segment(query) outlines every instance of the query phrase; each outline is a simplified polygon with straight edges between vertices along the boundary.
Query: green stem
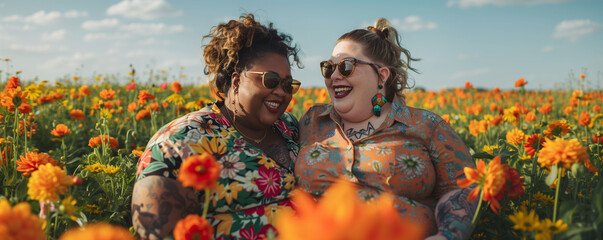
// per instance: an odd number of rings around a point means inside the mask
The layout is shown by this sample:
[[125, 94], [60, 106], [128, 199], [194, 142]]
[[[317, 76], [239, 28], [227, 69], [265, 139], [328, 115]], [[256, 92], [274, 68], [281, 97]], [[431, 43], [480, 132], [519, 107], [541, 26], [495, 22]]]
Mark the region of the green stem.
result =
[[211, 190], [209, 189], [205, 189], [205, 198], [203, 210], [202, 215], [202, 216], [205, 220], [208, 211], [210, 198]]
[[559, 194], [559, 190], [561, 187], [561, 177], [563, 170], [561, 167], [558, 173], [557, 181], [555, 198], [554, 207], [553, 218], [553, 222], [556, 222], [557, 218], [558, 200]]
[[469, 230], [465, 236], [465, 239], [470, 239], [474, 230], [477, 225], [477, 222], [481, 213], [481, 207], [483, 200], [483, 196], [484, 192], [483, 189], [480, 193], [479, 201], [472, 220], [471, 225]]

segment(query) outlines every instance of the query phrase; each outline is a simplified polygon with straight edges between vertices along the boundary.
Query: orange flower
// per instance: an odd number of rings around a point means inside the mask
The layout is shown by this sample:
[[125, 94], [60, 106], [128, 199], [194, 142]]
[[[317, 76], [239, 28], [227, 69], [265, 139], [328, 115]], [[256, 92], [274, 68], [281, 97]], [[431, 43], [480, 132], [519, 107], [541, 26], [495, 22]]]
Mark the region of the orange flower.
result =
[[12, 207], [6, 198], [0, 199], [0, 239], [13, 239], [18, 240], [22, 239], [33, 240], [43, 240], [47, 239], [42, 227], [45, 220], [40, 219], [37, 215], [31, 213], [31, 206], [26, 202], [21, 202]]
[[591, 120], [590, 116], [588, 112], [589, 111], [583, 111], [580, 115], [580, 116], [578, 124], [580, 126], [588, 126], [590, 124]]
[[17, 166], [18, 164], [17, 171], [22, 172], [22, 176], [29, 176], [33, 172], [37, 170], [41, 166], [49, 163], [53, 165], [57, 165], [58, 161], [54, 159], [49, 155], [45, 153], [39, 153], [31, 151], [20, 157], [20, 160], [16, 160]]
[[90, 88], [86, 85], [82, 85], [84, 86], [81, 86], [78, 90], [80, 94], [80, 95], [85, 96], [89, 96], [90, 94]]
[[95, 148], [93, 147], [98, 147], [102, 146], [103, 143], [108, 145], [111, 149], [115, 150], [117, 149], [119, 145], [118, 141], [114, 138], [107, 135], [99, 135], [99, 136], [91, 138], [89, 141], [89, 146]]
[[519, 78], [519, 79], [515, 81], [515, 85], [514, 85], [516, 88], [525, 86], [528, 82], [524, 80], [526, 79], [523, 78]]
[[378, 199], [366, 203], [358, 197], [357, 190], [350, 182], [338, 181], [331, 186], [318, 203], [307, 192], [297, 191], [293, 196], [293, 201], [297, 211], [283, 212], [275, 219], [275, 226], [279, 232], [279, 240], [304, 240], [308, 239], [321, 240], [368, 239], [424, 239], [428, 227], [419, 223], [403, 219], [394, 207], [392, 198], [384, 194]]
[[584, 79], [585, 77], [585, 75], [583, 74], [581, 74], [579, 75], [580, 79]]
[[73, 109], [70, 113], [70, 118], [76, 120], [83, 120], [85, 119], [85, 115], [82, 110], [77, 109]]
[[147, 101], [147, 100], [151, 100], [156, 99], [156, 96], [155, 96], [151, 94], [146, 90], [141, 90], [140, 92], [139, 90], [138, 101], [138, 105], [140, 106], [144, 105]]
[[537, 132], [526, 138], [526, 142], [524, 143], [524, 147], [526, 151], [530, 157], [533, 157], [537, 150], [542, 149], [542, 144], [544, 143], [545, 139], [539, 134]]
[[28, 194], [32, 200], [47, 201], [55, 202], [59, 201], [59, 194], [64, 194], [68, 191], [68, 187], [73, 184], [72, 178], [66, 175], [64, 170], [63, 170], [57, 166], [52, 165], [51, 163], [49, 163], [40, 166], [38, 170], [32, 173], [27, 185], [28, 187]]
[[488, 127], [488, 121], [486, 120], [482, 120], [478, 121], [474, 120], [471, 120], [469, 127], [470, 133], [475, 136], [477, 136], [481, 133], [485, 133], [487, 131]]
[[313, 106], [315, 104], [312, 101], [308, 100], [307, 100], [303, 102], [303, 109], [306, 110]]
[[550, 103], [546, 103], [542, 105], [538, 110], [539, 112], [543, 114], [547, 114], [551, 112], [552, 110], [552, 104]]
[[591, 171], [596, 171], [596, 168], [590, 162], [586, 147], [582, 146], [577, 139], [573, 139], [567, 140], [558, 138], [554, 140], [548, 140], [543, 143], [543, 148], [538, 154], [538, 163], [540, 163], [541, 167], [545, 167], [549, 168], [554, 165], [561, 164], [567, 169], [571, 169], [572, 164], [577, 163], [584, 163], [587, 168]]
[[37, 103], [42, 104], [50, 103], [55, 102], [55, 100], [54, 96], [50, 95], [42, 95], [44, 96], [40, 96], [37, 100]]
[[139, 111], [138, 112], [135, 117], [136, 121], [140, 121], [138, 120], [148, 117], [152, 116], [151, 115], [150, 111], [146, 109], [142, 109]]
[[18, 108], [19, 112], [23, 114], [27, 114], [31, 112], [32, 110], [32, 109], [31, 105], [25, 102], [22, 102], [20, 106]]
[[598, 105], [594, 105], [593, 108], [593, 110], [591, 110], [595, 113], [598, 113], [602, 111], [602, 107]]
[[58, 240], [80, 240], [84, 239], [97, 240], [134, 240], [131, 233], [127, 229], [123, 227], [102, 222], [96, 223], [90, 223], [86, 225], [82, 228], [77, 227], [69, 230], [62, 235]]
[[592, 142], [598, 144], [603, 144], [603, 134], [593, 134], [592, 138]]
[[537, 118], [535, 113], [531, 111], [529, 112], [525, 115], [525, 118], [526, 122], [534, 122], [536, 119]]
[[500, 205], [496, 197], [503, 188], [506, 182], [505, 169], [500, 162], [501, 161], [500, 156], [497, 156], [489, 162], [487, 169], [484, 161], [480, 159], [477, 163], [477, 169], [466, 167], [464, 169], [466, 179], [461, 179], [456, 182], [462, 188], [470, 187], [474, 183], [478, 185], [473, 189], [468, 198], [469, 201], [473, 201], [478, 197], [480, 190], [483, 191], [483, 199], [491, 202], [490, 208], [496, 213], [498, 213], [498, 209], [500, 209]]
[[441, 116], [443, 120], [444, 119], [449, 125], [450, 123], [450, 115], [446, 114], [445, 114]]
[[474, 87], [468, 80], [464, 85], [465, 89], [473, 89]]
[[160, 110], [160, 106], [159, 103], [155, 102], [151, 103], [150, 102], [149, 107], [150, 109], [155, 112]]
[[572, 125], [567, 123], [567, 120], [558, 120], [548, 125], [546, 130], [542, 131], [548, 138], [552, 138], [555, 136], [559, 137], [563, 136], [568, 133], [572, 126]]
[[137, 108], [136, 102], [131, 102], [128, 106], [127, 110], [130, 112], [134, 112]]
[[182, 91], [182, 87], [180, 83], [178, 81], [174, 81], [171, 85], [171, 91], [175, 92], [176, 93], [180, 93]]
[[9, 92], [9, 89], [14, 89], [18, 87], [21, 87], [20, 80], [19, 78], [15, 76], [11, 76], [8, 81], [7, 84], [4, 89], [4, 92]]
[[525, 135], [524, 132], [519, 129], [516, 128], [512, 130], [508, 132], [507, 131], [506, 138], [507, 142], [516, 146], [522, 143], [524, 140]]
[[190, 214], [186, 216], [186, 218], [182, 219], [177, 222], [173, 231], [174, 239], [177, 240], [189, 240], [193, 239], [198, 240], [206, 240], [213, 239], [213, 230], [212, 226], [208, 223], [206, 219], [198, 215]]
[[57, 100], [59, 100], [64, 98], [64, 95], [63, 94], [59, 92], [55, 92], [53, 95], [53, 97]]
[[115, 97], [116, 95], [114, 90], [110, 89], [103, 89], [99, 94], [100, 97], [106, 100], [107, 99], [111, 99]]
[[58, 124], [51, 132], [51, 134], [58, 137], [62, 136], [67, 135], [71, 132], [70, 131], [69, 127], [63, 124]]
[[221, 165], [216, 160], [214, 156], [206, 152], [201, 155], [191, 155], [184, 161], [180, 167], [179, 172], [178, 179], [184, 187], [192, 187], [198, 190], [201, 190], [209, 188], [214, 188], [216, 184], [221, 171]]
[[503, 116], [499, 115], [496, 116], [492, 119], [490, 123], [492, 126], [496, 126], [498, 125], [502, 122], [503, 118]]

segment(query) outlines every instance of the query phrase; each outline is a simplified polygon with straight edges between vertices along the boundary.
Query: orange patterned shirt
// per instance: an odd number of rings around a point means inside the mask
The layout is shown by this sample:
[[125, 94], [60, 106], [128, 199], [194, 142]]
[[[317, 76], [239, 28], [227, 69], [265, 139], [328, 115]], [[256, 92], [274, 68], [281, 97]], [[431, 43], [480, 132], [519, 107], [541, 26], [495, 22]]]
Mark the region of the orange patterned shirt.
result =
[[430, 233], [435, 233], [437, 229], [434, 213], [435, 206], [439, 198], [450, 190], [458, 189], [456, 181], [465, 177], [463, 167], [476, 167], [465, 145], [453, 129], [439, 116], [429, 111], [405, 106], [399, 98], [395, 97], [392, 103], [392, 110], [388, 114], [384, 123], [368, 136], [354, 142], [350, 141], [342, 129], [340, 118], [331, 105], [317, 104], [310, 108], [300, 119], [300, 150], [295, 165], [295, 173], [300, 188], [319, 197], [336, 179], [343, 179], [356, 183], [361, 187], [358, 193], [363, 199], [370, 200], [389, 193], [394, 199], [395, 206], [402, 216], [417, 222], [431, 225]]

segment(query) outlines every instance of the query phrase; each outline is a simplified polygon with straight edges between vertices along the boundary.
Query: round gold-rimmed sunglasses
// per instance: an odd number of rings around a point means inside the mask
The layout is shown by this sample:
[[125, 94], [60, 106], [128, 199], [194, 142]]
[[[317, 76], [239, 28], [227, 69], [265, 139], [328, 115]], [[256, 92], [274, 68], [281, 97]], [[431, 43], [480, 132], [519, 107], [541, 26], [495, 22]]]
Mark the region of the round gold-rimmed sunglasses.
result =
[[292, 78], [289, 76], [285, 78], [281, 79], [278, 73], [272, 71], [264, 72], [247, 71], [248, 73], [257, 74], [262, 74], [262, 82], [263, 86], [269, 89], [274, 89], [280, 84], [285, 92], [289, 94], [295, 94], [299, 89], [301, 85], [301, 82]]
[[[378, 74], [378, 69], [382, 67], [376, 64], [360, 60], [353, 58], [345, 58], [339, 62], [336, 66], [340, 73], [344, 77], [348, 77], [354, 72], [356, 63], [367, 64], [371, 66]], [[328, 61], [321, 61], [320, 66], [322, 75], [326, 78], [330, 78], [335, 71], [335, 66], [332, 62]]]

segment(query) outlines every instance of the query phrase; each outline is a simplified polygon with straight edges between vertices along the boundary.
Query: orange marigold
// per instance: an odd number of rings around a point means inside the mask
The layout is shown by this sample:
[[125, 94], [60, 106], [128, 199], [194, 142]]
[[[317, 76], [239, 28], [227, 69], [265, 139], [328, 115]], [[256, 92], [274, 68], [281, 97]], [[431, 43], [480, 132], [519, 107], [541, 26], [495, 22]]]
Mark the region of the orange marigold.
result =
[[552, 104], [550, 103], [546, 103], [542, 105], [538, 110], [539, 112], [543, 114], [547, 114], [551, 112], [552, 110]]
[[140, 92], [139, 90], [138, 101], [138, 105], [141, 106], [145, 104], [148, 100], [153, 100], [157, 97], [151, 94], [146, 90], [141, 90]]
[[558, 120], [554, 122], [548, 125], [547, 124], [547, 129], [542, 132], [549, 138], [553, 138], [555, 136], [559, 137], [563, 136], [568, 133], [573, 126], [573, 125], [567, 123], [567, 120]]
[[51, 132], [51, 134], [58, 137], [62, 136], [67, 135], [71, 132], [70, 131], [69, 127], [63, 124], [58, 124]]
[[7, 84], [4, 89], [5, 92], [9, 92], [9, 89], [14, 89], [18, 87], [21, 87], [20, 80], [19, 78], [15, 76], [11, 76], [8, 81]]
[[587, 126], [589, 125], [591, 121], [590, 114], [589, 115], [588, 111], [583, 111], [580, 115], [578, 123], [579, 126]]
[[91, 138], [89, 141], [89, 146], [95, 148], [93, 147], [98, 147], [102, 146], [103, 143], [108, 145], [111, 148], [115, 150], [117, 149], [119, 145], [118, 141], [114, 138], [107, 135], [99, 135], [99, 136]]
[[480, 159], [476, 165], [476, 169], [465, 167], [464, 170], [466, 178], [458, 180], [457, 183], [462, 189], [470, 186], [474, 183], [478, 185], [473, 189], [468, 198], [469, 201], [473, 201], [478, 197], [480, 190], [483, 191], [483, 200], [489, 201], [491, 208], [496, 214], [500, 208], [500, 204], [496, 197], [503, 188], [507, 179], [505, 175], [506, 174], [505, 169], [501, 163], [500, 156], [497, 156], [489, 162], [487, 169], [485, 162]]
[[359, 198], [357, 193], [358, 189], [348, 182], [339, 181], [331, 185], [324, 196], [317, 203], [307, 192], [297, 191], [292, 198], [296, 208], [296, 212], [290, 211], [283, 211], [275, 220], [275, 225], [279, 233], [279, 240], [304, 240], [308, 239], [323, 240], [366, 239], [405, 239], [409, 240], [424, 239], [428, 227], [419, 223], [403, 219], [394, 207], [392, 198], [385, 194], [370, 202], [366, 202]]
[[160, 106], [159, 103], [155, 102], [151, 103], [150, 102], [149, 107], [150, 109], [155, 112], [160, 110]]
[[215, 157], [211, 154], [205, 152], [201, 155], [191, 155], [184, 161], [180, 167], [179, 171], [178, 180], [186, 187], [192, 187], [198, 190], [201, 190], [215, 187], [221, 171], [221, 164], [217, 162]]
[[18, 240], [22, 239], [33, 240], [45, 240], [47, 238], [42, 228], [44, 221], [36, 215], [31, 213], [31, 206], [26, 202], [21, 202], [12, 207], [6, 198], [0, 199], [0, 239], [7, 239], [5, 240], [13, 239]]
[[526, 122], [534, 122], [537, 118], [535, 113], [531, 111], [529, 112], [525, 115], [525, 118]]
[[90, 88], [86, 85], [81, 86], [78, 90], [78, 92], [81, 94], [79, 95], [85, 96], [89, 96], [90, 94]]
[[180, 83], [178, 81], [174, 81], [171, 85], [171, 91], [175, 92], [176, 93], [180, 93], [182, 91], [182, 87]]
[[127, 110], [130, 112], [134, 112], [137, 108], [137, 106], [136, 102], [131, 102], [128, 106]]
[[541, 167], [546, 167], [550, 169], [550, 167], [561, 163], [564, 168], [571, 169], [572, 164], [577, 163], [583, 163], [591, 171], [596, 171], [596, 168], [590, 162], [586, 147], [582, 146], [577, 139], [572, 139], [568, 140], [557, 138], [554, 140], [546, 140], [543, 144], [543, 149], [538, 154], [538, 163], [540, 163]]
[[116, 95], [115, 91], [111, 89], [103, 89], [99, 94], [100, 97], [104, 99], [111, 99], [115, 97]]
[[151, 115], [150, 111], [146, 109], [142, 109], [136, 114], [135, 118], [138, 122], [141, 119], [148, 117], [152, 116]]
[[524, 80], [526, 79], [522, 78], [518, 78], [520, 79], [516, 80], [514, 85], [516, 88], [525, 86], [528, 82]]
[[38, 105], [39, 104], [43, 104], [55, 102], [55, 100], [54, 96], [50, 95], [42, 95], [44, 96], [40, 96], [37, 100]]
[[173, 231], [174, 239], [177, 240], [189, 240], [193, 239], [198, 240], [208, 240], [213, 239], [213, 230], [212, 226], [208, 223], [206, 219], [198, 215], [190, 214], [185, 217], [177, 222]]
[[23, 114], [27, 114], [31, 112], [32, 110], [32, 108], [30, 104], [25, 102], [22, 102], [20, 106], [18, 108], [19, 112]]
[[85, 115], [82, 110], [76, 109], [72, 109], [70, 113], [70, 118], [76, 120], [83, 120], [85, 119]]
[[519, 129], [516, 128], [512, 130], [507, 132], [506, 137], [507, 142], [516, 146], [522, 143], [524, 140], [525, 135], [523, 131]]
[[127, 229], [123, 227], [102, 222], [94, 223], [87, 224], [82, 228], [77, 227], [69, 230], [62, 235], [58, 240], [80, 240], [84, 239], [101, 240], [134, 240], [131, 233]]
[[592, 138], [591, 139], [593, 143], [599, 144], [603, 144], [603, 134], [593, 134]]
[[47, 201], [55, 202], [59, 201], [59, 194], [64, 194], [68, 191], [68, 187], [73, 184], [72, 178], [66, 175], [64, 170], [63, 170], [57, 166], [52, 165], [51, 163], [49, 163], [40, 166], [38, 170], [32, 173], [27, 185], [28, 187], [28, 194], [32, 200]]
[[524, 143], [524, 147], [526, 151], [530, 157], [533, 157], [537, 150], [543, 149], [542, 148], [542, 144], [544, 143], [545, 139], [539, 134], [537, 132], [526, 138], [526, 142]]
[[471, 89], [475, 87], [468, 81], [466, 83], [465, 81], [464, 87], [467, 89]]
[[33, 172], [37, 170], [41, 166], [49, 163], [53, 165], [57, 165], [58, 161], [54, 159], [49, 155], [45, 153], [39, 153], [30, 151], [23, 155], [19, 157], [21, 158], [15, 162], [18, 166], [16, 170], [22, 172], [22, 176], [29, 176]]
[[503, 116], [501, 115], [498, 115], [494, 116], [492, 120], [491, 119], [490, 123], [492, 126], [496, 126], [500, 124], [502, 122], [503, 118]]

